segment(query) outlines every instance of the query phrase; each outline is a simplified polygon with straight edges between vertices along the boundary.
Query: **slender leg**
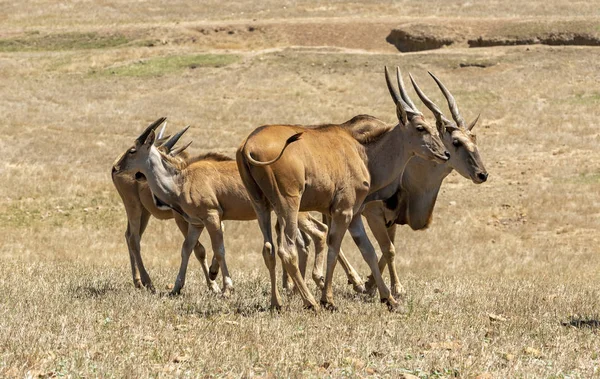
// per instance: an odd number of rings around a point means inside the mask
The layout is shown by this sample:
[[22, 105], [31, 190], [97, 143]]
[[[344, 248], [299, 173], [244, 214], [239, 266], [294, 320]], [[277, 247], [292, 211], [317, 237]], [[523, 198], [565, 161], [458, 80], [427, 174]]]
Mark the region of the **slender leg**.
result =
[[348, 279], [348, 283], [352, 284], [354, 292], [361, 293], [366, 293], [366, 289], [365, 285], [363, 281], [358, 273], [350, 263], [344, 254], [342, 249], [340, 249], [338, 257], [338, 261], [345, 272]]
[[[294, 289], [293, 282], [289, 280], [289, 277], [286, 270], [283, 267], [282, 272], [282, 286], [284, 290], [289, 293], [292, 293], [293, 289]], [[281, 230], [280, 225], [278, 219], [275, 224], [275, 229], [277, 242], [278, 246], [281, 245]]]
[[269, 207], [263, 204], [253, 202], [259, 225], [260, 228], [263, 235], [264, 242], [262, 252], [264, 261], [269, 271], [271, 283], [271, 309], [280, 310], [282, 305], [281, 298], [277, 287], [276, 270], [276, 261], [275, 252], [273, 246], [273, 241], [271, 225], [271, 211]]
[[[324, 285], [323, 266], [324, 260], [327, 250], [327, 244], [326, 239], [328, 230], [327, 225], [319, 221], [306, 212], [298, 213], [298, 223], [300, 231], [312, 239], [315, 246], [315, 257], [311, 277], [319, 289], [323, 289]], [[305, 271], [303, 271], [301, 266], [302, 276], [305, 277]], [[306, 251], [308, 255], [308, 249]]]
[[337, 309], [334, 303], [333, 298], [332, 286], [334, 269], [337, 262], [341, 244], [344, 235], [352, 218], [352, 209], [339, 210], [339, 207], [331, 217], [329, 233], [327, 238], [328, 245], [327, 266], [325, 280], [325, 284], [322, 292], [321, 305], [326, 309], [333, 310]]
[[298, 266], [298, 255], [296, 247], [298, 228], [298, 210], [300, 202], [300, 196], [296, 197], [289, 197], [282, 199], [281, 209], [276, 212], [282, 233], [281, 242], [278, 247], [278, 254], [286, 271], [293, 281], [296, 288], [302, 298], [306, 308], [317, 310], [319, 307], [304, 281]]
[[[209, 276], [209, 270], [206, 258], [206, 251], [203, 245], [198, 241], [197, 242], [193, 251], [202, 268], [209, 290], [214, 293], [219, 293], [220, 289], [214, 280], [211, 280]], [[175, 215], [175, 220], [177, 225], [184, 236], [187, 236], [188, 228], [188, 224], [180, 215]], [[197, 226], [199, 227], [201, 233], [204, 227]]]
[[154, 288], [151, 280], [144, 266], [141, 254], [141, 238], [149, 221], [150, 213], [146, 210], [137, 208], [135, 209], [127, 209], [128, 219], [128, 225], [125, 235], [128, 247], [132, 269], [132, 273], [134, 284], [137, 288], [145, 287], [154, 293]]
[[211, 212], [205, 220], [205, 226], [210, 236], [212, 245], [213, 253], [217, 260], [222, 273], [223, 281], [223, 295], [228, 297], [233, 289], [233, 283], [226, 264], [224, 243], [223, 238], [223, 231], [221, 227], [221, 216], [216, 212]]
[[[378, 217], [370, 213], [366, 218], [369, 226], [380, 247], [382, 254], [378, 266], [382, 274], [387, 264], [389, 268], [391, 287], [391, 292], [393, 297], [402, 296], [406, 293], [399, 280], [395, 263], [395, 248], [393, 243], [396, 229], [396, 224], [393, 224], [391, 227], [387, 228], [383, 217]], [[374, 276], [372, 274], [368, 277], [367, 288], [370, 292], [374, 291], [376, 284]]]
[[369, 266], [374, 277], [380, 294], [381, 301], [387, 305], [390, 310], [394, 310], [398, 308], [398, 304], [385, 284], [379, 270], [377, 256], [374, 248], [368, 238], [362, 222], [362, 217], [360, 212], [353, 217], [351, 224], [350, 222], [349, 230], [363, 257]]
[[[322, 268], [324, 255], [324, 251], [327, 249], [326, 242], [326, 238], [328, 229], [327, 225], [311, 217], [311, 221], [317, 229], [316, 235], [310, 235], [315, 241], [316, 252], [315, 255], [315, 263], [313, 273], [313, 279], [316, 281], [314, 274], [322, 274]], [[338, 256], [338, 261], [345, 272], [348, 279], [348, 283], [353, 285], [354, 291], [358, 293], [365, 293], [366, 291], [364, 283], [358, 273], [350, 263], [341, 249], [340, 250]], [[327, 218], [324, 214], [323, 220], [327, 222]], [[321, 290], [324, 286], [320, 286]], [[302, 225], [300, 227], [302, 230]]]
[[189, 225], [187, 234], [184, 242], [182, 246], [181, 255], [181, 263], [180, 268], [173, 290], [171, 291], [171, 295], [178, 295], [183, 287], [185, 282], [186, 273], [190, 255], [200, 236], [202, 229], [194, 225]]

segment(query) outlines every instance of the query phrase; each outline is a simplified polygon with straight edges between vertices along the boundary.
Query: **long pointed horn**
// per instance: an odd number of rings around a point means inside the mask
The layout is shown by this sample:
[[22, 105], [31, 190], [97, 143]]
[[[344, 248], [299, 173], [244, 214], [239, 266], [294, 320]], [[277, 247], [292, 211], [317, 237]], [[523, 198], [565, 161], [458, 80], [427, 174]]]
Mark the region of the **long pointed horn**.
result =
[[409, 73], [410, 80], [417, 94], [422, 101], [426, 106], [426, 107], [432, 111], [438, 123], [443, 124], [443, 121], [447, 120], [438, 106], [429, 99], [418, 86], [411, 73]]
[[187, 130], [189, 129], [190, 125], [189, 125], [174, 135], [167, 141], [163, 144], [162, 143], [161, 147], [165, 148], [167, 152], [170, 152], [171, 150], [178, 141]]
[[169, 155], [174, 156], [176, 156], [181, 153], [185, 150], [191, 145], [193, 141], [190, 141], [185, 145], [181, 147], [179, 147], [173, 150], [169, 153]]
[[480, 114], [478, 114], [478, 116], [467, 126], [467, 130], [471, 131], [477, 123], [480, 117]]
[[421, 113], [417, 111], [407, 104], [400, 95], [395, 87], [392, 82], [387, 66], [384, 66], [385, 70], [385, 74], [386, 82], [388, 89], [396, 105], [400, 104], [403, 109], [408, 113], [410, 113], [414, 116], [415, 115], [421, 115]]
[[148, 126], [144, 131], [144, 132], [135, 140], [141, 144], [143, 144], [152, 131], [153, 131], [164, 122], [166, 121], [166, 117], [162, 117], [157, 120]]
[[162, 139], [163, 136], [167, 125], [167, 122], [165, 121], [157, 137], [157, 141], [158, 140]]
[[465, 127], [465, 121], [460, 114], [458, 107], [454, 98], [447, 88], [443, 84], [432, 72], [428, 72], [430, 76], [434, 79], [444, 95], [446, 97], [451, 114], [453, 118], [456, 122], [459, 127]]
[[416, 112], [422, 115], [422, 114], [417, 108], [408, 95], [404, 85], [400, 69], [399, 67], [396, 67], [396, 72], [398, 85], [402, 99], [408, 104], [410, 108]]
[[386, 82], [389, 91], [391, 96], [392, 96], [394, 103], [397, 104], [401, 99], [400, 95], [397, 90], [392, 83], [389, 72], [387, 66], [384, 66]]

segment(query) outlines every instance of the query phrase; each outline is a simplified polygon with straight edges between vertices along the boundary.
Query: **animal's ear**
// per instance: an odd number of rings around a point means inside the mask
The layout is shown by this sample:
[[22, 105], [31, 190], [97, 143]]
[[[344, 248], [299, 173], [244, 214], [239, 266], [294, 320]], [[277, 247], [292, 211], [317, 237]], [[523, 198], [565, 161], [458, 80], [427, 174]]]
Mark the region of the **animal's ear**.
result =
[[153, 129], [149, 134], [144, 143], [144, 145], [149, 146], [153, 145], [155, 141], [156, 137], [155, 131]]
[[470, 123], [467, 127], [467, 130], [472, 130], [477, 123], [480, 117], [480, 113], [475, 119], [475, 120]]
[[396, 111], [398, 119], [402, 125], [406, 125], [408, 121], [408, 116], [400, 101], [396, 105]]

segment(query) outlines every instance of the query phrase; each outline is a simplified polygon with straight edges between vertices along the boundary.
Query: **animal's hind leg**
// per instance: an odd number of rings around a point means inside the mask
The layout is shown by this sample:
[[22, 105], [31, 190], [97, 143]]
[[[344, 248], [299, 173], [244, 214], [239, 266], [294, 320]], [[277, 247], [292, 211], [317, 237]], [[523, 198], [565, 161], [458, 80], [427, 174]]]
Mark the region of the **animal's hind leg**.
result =
[[[209, 278], [209, 270], [206, 258], [206, 251], [203, 245], [198, 241], [197, 242], [193, 249], [194, 253], [202, 268], [208, 287], [211, 292], [218, 293], [220, 290], [218, 286], [215, 281]], [[184, 236], [187, 236], [188, 228], [188, 224], [180, 215], [175, 215], [175, 220], [177, 225]], [[201, 234], [203, 227], [198, 226]]]
[[221, 227], [220, 215], [216, 212], [210, 212], [205, 221], [205, 226], [207, 229], [211, 239], [212, 247], [214, 256], [215, 256], [221, 270], [223, 279], [223, 295], [228, 296], [233, 290], [233, 283], [228, 270], [225, 257], [225, 250], [223, 236], [223, 231]]
[[254, 206], [260, 228], [264, 239], [264, 243], [262, 253], [265, 264], [269, 271], [271, 283], [271, 308], [277, 310], [281, 309], [282, 304], [280, 295], [277, 287], [276, 268], [276, 260], [273, 242], [271, 224], [271, 210], [265, 204], [256, 204], [255, 202]]
[[280, 207], [277, 211], [278, 220], [282, 231], [282, 235], [281, 242], [278, 247], [278, 254], [286, 271], [287, 271], [294, 283], [299, 293], [303, 300], [305, 307], [312, 309], [318, 309], [318, 305], [313, 296], [308, 289], [301, 274], [298, 264], [298, 255], [296, 245], [298, 230], [298, 212], [300, 197], [294, 197], [290, 198], [284, 198]]
[[328, 246], [327, 265], [325, 280], [325, 284], [322, 292], [321, 303], [322, 306], [327, 309], [333, 310], [337, 309], [334, 303], [333, 297], [332, 286], [334, 269], [337, 262], [341, 244], [343, 237], [352, 218], [352, 209], [342, 209], [341, 207], [337, 207], [331, 217], [329, 231], [327, 239]]
[[344, 251], [340, 248], [338, 257], [338, 261], [342, 267], [345, 272], [348, 279], [349, 284], [352, 284], [354, 291], [358, 293], [366, 293], [366, 289], [365, 285], [363, 281], [358, 273], [350, 263], [343, 252]]

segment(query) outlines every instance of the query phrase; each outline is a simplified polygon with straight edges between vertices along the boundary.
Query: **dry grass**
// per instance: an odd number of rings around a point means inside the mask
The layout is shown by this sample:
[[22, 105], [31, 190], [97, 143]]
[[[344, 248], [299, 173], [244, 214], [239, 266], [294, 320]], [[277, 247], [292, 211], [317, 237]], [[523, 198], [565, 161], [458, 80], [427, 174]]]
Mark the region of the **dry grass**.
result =
[[[0, 167], [0, 376], [44, 375], [137, 377], [154, 376], [390, 376], [409, 373], [423, 377], [471, 377], [488, 372], [494, 377], [590, 377], [598, 375], [600, 292], [597, 279], [600, 265], [600, 166], [598, 121], [600, 69], [596, 48], [547, 46], [443, 49], [411, 54], [348, 51], [331, 48], [288, 48], [262, 51], [198, 49], [196, 45], [171, 43], [144, 46], [142, 34], [125, 43], [88, 48], [70, 39], [70, 48], [16, 49], [0, 52], [0, 138], [3, 158]], [[292, 123], [341, 122], [363, 112], [394, 122], [394, 111], [383, 80], [382, 65], [398, 65], [416, 75], [422, 88], [442, 105], [441, 96], [425, 72], [431, 69], [452, 89], [467, 120], [483, 112], [476, 133], [491, 180], [478, 187], [453, 173], [443, 185], [432, 227], [423, 233], [402, 229], [396, 241], [403, 284], [408, 291], [406, 315], [389, 314], [375, 299], [354, 295], [338, 270], [334, 291], [341, 312], [314, 314], [302, 310], [298, 297], [288, 297], [282, 314], [268, 312], [269, 277], [259, 252], [261, 237], [256, 223], [227, 223], [226, 246], [236, 291], [229, 300], [207, 294], [199, 265], [192, 263], [183, 296], [172, 299], [133, 289], [124, 237], [125, 215], [109, 176], [110, 165], [148, 122], [167, 114], [171, 130], [192, 123], [193, 152], [219, 151], [232, 155], [238, 144], [254, 127], [271, 122]], [[173, 223], [152, 221], [143, 240], [142, 254], [155, 284], [164, 292], [175, 279], [182, 239]], [[148, 4], [147, 13], [134, 13], [138, 3], [114, 3], [133, 12], [117, 12], [99, 1], [93, 24], [129, 38], [129, 23], [156, 22], [169, 29], [167, 21], [196, 19], [192, 12], [175, 5], [169, 15]], [[53, 28], [59, 6], [38, 2], [39, 12], [14, 4], [5, 16], [10, 38], [21, 38], [26, 29], [54, 30], [87, 36], [87, 29], [75, 15]], [[382, 8], [399, 9], [408, 4], [358, 3], [335, 2], [331, 7], [350, 17], [362, 9], [371, 17]], [[568, 9], [567, 15], [595, 16], [596, 7], [554, 1], [542, 9], [553, 17]], [[250, 5], [214, 7], [200, 18], [218, 20], [245, 18]], [[535, 3], [497, 2], [498, 17], [530, 16]], [[140, 61], [152, 62], [152, 71], [143, 74], [103, 75], [116, 67], [137, 70]], [[343, 246], [363, 276], [368, 271], [349, 238]], [[457, 6], [443, 7], [439, 1], [413, 7], [431, 6], [433, 14], [455, 16]], [[462, 17], [479, 17], [484, 11], [474, 3]], [[304, 12], [271, 8], [273, 17]], [[489, 68], [460, 67], [484, 61]], [[326, 9], [315, 13], [330, 17], [334, 11]], [[318, 8], [306, 1], [305, 10]]]

